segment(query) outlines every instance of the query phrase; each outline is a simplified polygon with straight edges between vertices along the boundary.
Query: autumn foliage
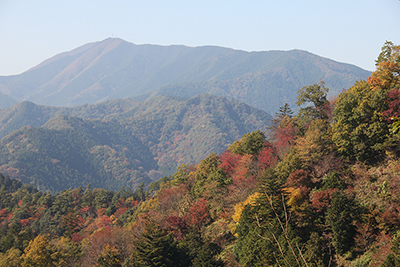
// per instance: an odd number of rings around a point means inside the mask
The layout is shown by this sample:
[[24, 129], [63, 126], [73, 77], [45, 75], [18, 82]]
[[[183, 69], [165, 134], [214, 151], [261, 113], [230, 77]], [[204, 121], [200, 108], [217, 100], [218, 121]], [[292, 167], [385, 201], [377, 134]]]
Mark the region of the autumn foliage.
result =
[[[175, 174], [161, 178], [146, 187], [143, 183], [134, 190], [122, 187], [118, 192], [92, 187], [71, 189], [52, 194], [39, 191], [33, 186], [0, 174], [0, 266], [381, 266], [396, 266], [400, 261], [400, 201], [398, 196], [400, 188], [400, 134], [389, 131], [392, 117], [400, 115], [398, 46], [387, 44], [377, 63], [377, 69], [367, 81], [357, 82], [333, 101], [327, 101], [327, 89], [322, 81], [299, 90], [299, 114], [293, 115], [287, 103], [276, 115], [268, 133], [257, 131], [246, 134], [232, 144], [221, 154], [212, 153], [195, 165], [181, 165]], [[131, 153], [126, 149], [122, 149], [122, 153]]]

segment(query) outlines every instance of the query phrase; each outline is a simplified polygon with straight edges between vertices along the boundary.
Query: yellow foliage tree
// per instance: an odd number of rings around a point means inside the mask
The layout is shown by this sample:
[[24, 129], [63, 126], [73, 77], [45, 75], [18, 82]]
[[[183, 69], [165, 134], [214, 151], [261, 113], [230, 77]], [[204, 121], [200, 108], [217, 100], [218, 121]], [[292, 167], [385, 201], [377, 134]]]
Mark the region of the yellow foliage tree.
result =
[[64, 237], [58, 240], [53, 240], [50, 244], [50, 242], [44, 235], [38, 235], [34, 240], [30, 241], [28, 246], [25, 248], [24, 253], [21, 257], [21, 267], [34, 267], [57, 266], [71, 266], [71, 263], [74, 259], [74, 257], [78, 257], [78, 255], [73, 255], [71, 245], [69, 239]]
[[287, 203], [292, 209], [295, 209], [300, 206], [303, 202], [303, 198], [301, 192], [302, 191], [298, 188], [290, 187], [289, 188], [285, 188], [284, 190], [288, 196]]
[[248, 205], [255, 205], [256, 203], [257, 197], [258, 199], [261, 195], [261, 194], [257, 192], [253, 194], [249, 196], [248, 196], [246, 200], [235, 205], [234, 208], [235, 211], [233, 216], [232, 217], [232, 218], [235, 223], [236, 224], [230, 225], [231, 232], [235, 234], [236, 237], [236, 235], [235, 230], [236, 232], [236, 226], [238, 223], [245, 206]]
[[384, 90], [390, 90], [396, 88], [400, 88], [400, 45], [395, 46], [392, 42], [387, 41], [383, 47], [381, 52], [376, 62], [377, 68], [371, 75], [368, 79], [368, 83], [373, 90], [383, 89]]
[[317, 119], [317, 120], [312, 121], [304, 136], [297, 138], [296, 143], [296, 147], [298, 155], [304, 164], [311, 165], [321, 159], [323, 153], [327, 147], [327, 143], [330, 138], [329, 126], [326, 120]]
[[15, 248], [11, 248], [5, 253], [0, 253], [0, 266], [5, 267], [20, 267], [21, 265], [21, 260], [20, 258], [21, 252], [19, 249]]
[[39, 234], [34, 240], [29, 242], [29, 244], [24, 251], [25, 252], [21, 257], [23, 261], [22, 264], [23, 267], [37, 267], [54, 266], [54, 260], [52, 257], [53, 252], [47, 238]]

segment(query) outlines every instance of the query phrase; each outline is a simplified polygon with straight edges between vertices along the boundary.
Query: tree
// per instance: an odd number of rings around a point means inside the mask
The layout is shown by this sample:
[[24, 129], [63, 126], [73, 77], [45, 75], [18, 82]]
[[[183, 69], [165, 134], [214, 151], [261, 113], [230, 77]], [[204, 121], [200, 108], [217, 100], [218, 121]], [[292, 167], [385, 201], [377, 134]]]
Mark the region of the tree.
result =
[[334, 112], [335, 121], [332, 125], [332, 132], [333, 130], [332, 140], [336, 145], [339, 153], [348, 158], [363, 161], [373, 162], [379, 159], [382, 151], [381, 146], [387, 137], [388, 131], [388, 126], [382, 117], [381, 112], [387, 109], [387, 105], [385, 101], [386, 95], [383, 90], [372, 90], [366, 81], [359, 81], [345, 92], [340, 94]]
[[287, 187], [303, 188], [304, 191], [308, 194], [311, 190], [313, 187], [313, 183], [310, 175], [307, 171], [303, 170], [295, 170], [294, 172], [290, 174], [285, 185]]
[[236, 228], [236, 232], [238, 236], [234, 251], [238, 259], [241, 266], [301, 266], [305, 265], [299, 253], [300, 241], [289, 221], [287, 221], [287, 213], [285, 214], [284, 204], [281, 199], [264, 194], [256, 199], [255, 203], [246, 205], [243, 210], [238, 224]]
[[68, 213], [62, 216], [61, 219], [61, 225], [60, 223], [61, 228], [65, 231], [65, 235], [69, 237], [73, 234], [79, 232], [83, 227], [84, 229], [85, 220], [71, 208]]
[[386, 41], [384, 45], [381, 49], [381, 52], [378, 57], [375, 61], [375, 65], [378, 67], [380, 63], [387, 61], [392, 57], [392, 51], [394, 48], [395, 47], [393, 42], [389, 41]]
[[21, 257], [23, 261], [22, 264], [23, 267], [29, 267], [54, 266], [57, 259], [52, 259], [52, 255], [54, 252], [51, 247], [47, 238], [39, 234], [33, 241], [31, 241]]
[[303, 108], [300, 108], [299, 112], [298, 117], [302, 125], [306, 125], [307, 124], [314, 119], [328, 119], [326, 109], [330, 108], [329, 103], [327, 99], [327, 94], [329, 90], [325, 85], [326, 84], [322, 81], [308, 86], [305, 86], [296, 93], [298, 94], [296, 104], [300, 106], [307, 103], [312, 104]]
[[275, 170], [276, 176], [278, 176], [279, 182], [283, 184], [291, 173], [296, 170], [306, 168], [306, 167], [302, 162], [299, 156], [296, 148], [292, 146], [290, 149], [288, 154], [276, 165]]
[[265, 134], [259, 130], [243, 135], [241, 139], [240, 140], [236, 140], [228, 149], [232, 154], [249, 154], [257, 156], [262, 148], [264, 147], [266, 141]]
[[306, 250], [304, 254], [304, 258], [307, 260], [308, 264], [309, 267], [318, 267], [329, 266], [329, 262], [327, 258], [327, 256], [323, 248], [325, 244], [323, 238], [319, 234], [315, 232], [311, 232], [310, 237], [310, 238], [305, 245]]
[[179, 184], [184, 183], [186, 182], [189, 176], [190, 170], [190, 169], [188, 166], [188, 164], [183, 164], [179, 166], [178, 166], [177, 170], [173, 175], [173, 177], [172, 184], [175, 185]]
[[377, 68], [371, 75], [368, 79], [368, 82], [372, 89], [382, 89], [386, 91], [389, 91], [396, 88], [399, 89], [400, 87], [400, 46], [396, 46], [391, 42], [387, 41], [383, 47], [381, 52], [376, 61]]
[[184, 266], [188, 266], [190, 259], [187, 254], [186, 251], [178, 247], [171, 234], [154, 223], [148, 222], [144, 232], [136, 247], [134, 254], [135, 263], [139, 266], [162, 267]]
[[20, 250], [15, 248], [11, 248], [5, 253], [0, 253], [0, 266], [5, 267], [20, 267], [21, 265], [21, 260], [20, 258], [21, 252]]
[[276, 165], [278, 161], [278, 157], [277, 157], [275, 148], [270, 144], [271, 143], [266, 142], [265, 147], [261, 149], [258, 158], [260, 165], [260, 170], [263, 171], [268, 168], [272, 168]]
[[103, 249], [97, 261], [98, 265], [96, 266], [107, 267], [121, 267], [122, 257], [119, 253], [118, 249], [114, 248], [116, 247], [111, 247], [108, 243]]
[[342, 191], [336, 191], [333, 195], [330, 206], [327, 211], [327, 221], [331, 228], [333, 233], [333, 244], [338, 254], [342, 255], [351, 249], [354, 244], [354, 238], [356, 233], [355, 228], [353, 222], [356, 218], [356, 210], [357, 206], [353, 198], [347, 195]]
[[280, 107], [278, 112], [276, 112], [274, 118], [271, 120], [270, 125], [268, 128], [272, 133], [276, 131], [276, 130], [279, 126], [284, 118], [287, 117], [292, 118], [293, 116], [293, 112], [291, 109], [289, 104], [285, 102], [284, 106], [282, 106]]
[[382, 114], [388, 123], [394, 122], [393, 121], [395, 117], [400, 117], [400, 90], [398, 89], [393, 89], [388, 93], [386, 101], [388, 104], [388, 109], [383, 111]]
[[394, 122], [391, 127], [391, 133], [394, 134], [398, 133], [400, 130], [400, 118], [396, 118], [398, 117], [394, 118], [393, 117]]
[[285, 117], [284, 117], [279, 126], [272, 135], [272, 139], [274, 147], [276, 148], [276, 152], [277, 154], [281, 159], [286, 156], [289, 152], [294, 141], [297, 137], [299, 131], [297, 123], [297, 118], [291, 118], [287, 116]]
[[202, 198], [192, 204], [187, 215], [185, 216], [187, 217], [186, 221], [188, 222], [189, 226], [191, 226], [200, 231], [201, 227], [206, 224], [210, 222], [211, 218], [209, 212], [208, 204], [204, 197]]
[[330, 127], [327, 121], [320, 119], [316, 119], [311, 121], [308, 128], [303, 136], [299, 136], [295, 141], [297, 153], [301, 160], [307, 165], [311, 167], [321, 159], [323, 155], [329, 151], [329, 145], [331, 142], [331, 134]]
[[290, 215], [286, 207], [282, 189], [282, 183], [275, 172], [268, 168], [259, 179], [257, 193], [249, 197], [243, 204], [247, 203], [244, 207], [239, 205], [235, 207], [235, 222], [240, 216], [235, 232], [237, 236], [237, 240], [234, 251], [238, 259], [241, 266], [301, 266], [306, 265], [302, 256], [300, 240], [290, 219]]
[[211, 243], [209, 244], [205, 243], [200, 249], [198, 252], [196, 257], [193, 262], [191, 266], [194, 267], [217, 267], [224, 266], [224, 264], [222, 260], [216, 258], [216, 256], [219, 252], [221, 249], [217, 244]]
[[231, 179], [227, 177], [225, 171], [221, 168], [219, 168], [221, 162], [218, 156], [214, 152], [205, 159], [200, 162], [197, 167], [195, 174], [194, 184], [192, 188], [192, 191], [196, 197], [202, 197], [202, 195], [206, 190], [205, 185], [211, 184], [212, 182], [216, 182], [217, 187], [224, 188], [231, 183]]
[[394, 236], [392, 240], [391, 252], [387, 257], [381, 266], [383, 267], [400, 266], [400, 232], [398, 231]]
[[[400, 116], [400, 46], [396, 46], [391, 42], [386, 41], [385, 45], [382, 47], [382, 51], [376, 61], [377, 68], [368, 79], [368, 83], [373, 91], [375, 91], [384, 96], [384, 104], [378, 111], [385, 121], [389, 124], [393, 122], [392, 118]], [[389, 135], [386, 139], [383, 145], [378, 144], [384, 149], [388, 151], [393, 152], [399, 155], [399, 136]], [[396, 123], [390, 126], [390, 132], [393, 133], [393, 128], [396, 132]]]

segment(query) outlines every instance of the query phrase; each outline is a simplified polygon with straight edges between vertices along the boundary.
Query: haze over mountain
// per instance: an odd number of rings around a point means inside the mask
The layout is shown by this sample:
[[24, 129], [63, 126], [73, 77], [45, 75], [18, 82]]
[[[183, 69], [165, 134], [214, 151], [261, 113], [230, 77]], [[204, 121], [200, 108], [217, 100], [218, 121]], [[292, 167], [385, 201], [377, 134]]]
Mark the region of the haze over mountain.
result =
[[180, 46], [136, 45], [117, 38], [110, 38], [103, 41], [86, 44], [71, 51], [59, 54], [19, 75], [7, 76], [0, 76], [0, 109], [10, 106], [16, 102], [27, 100], [39, 104], [55, 106], [74, 106], [117, 98], [137, 97], [142, 100], [158, 94], [191, 97], [201, 93], [207, 93], [234, 98], [273, 114], [282, 105], [287, 101], [293, 108], [297, 90], [307, 85], [324, 80], [332, 96], [349, 87], [357, 80], [364, 79], [369, 76], [370, 72], [349, 64], [340, 63], [300, 50], [256, 52], [248, 52], [213, 46], [193, 47]]
[[31, 183], [42, 190], [55, 192], [72, 187], [85, 186], [90, 183], [95, 187], [117, 190], [122, 186], [137, 187], [142, 181], [146, 184], [176, 170], [180, 164], [194, 164], [211, 153], [221, 153], [234, 141], [246, 133], [260, 129], [265, 130], [272, 116], [265, 112], [237, 101], [207, 94], [202, 94], [190, 99], [167, 96], [157, 96], [143, 102], [127, 99], [110, 100], [99, 104], [93, 104], [74, 107], [51, 107], [39, 105], [26, 101], [0, 111], [0, 172], [19, 179], [25, 183]]

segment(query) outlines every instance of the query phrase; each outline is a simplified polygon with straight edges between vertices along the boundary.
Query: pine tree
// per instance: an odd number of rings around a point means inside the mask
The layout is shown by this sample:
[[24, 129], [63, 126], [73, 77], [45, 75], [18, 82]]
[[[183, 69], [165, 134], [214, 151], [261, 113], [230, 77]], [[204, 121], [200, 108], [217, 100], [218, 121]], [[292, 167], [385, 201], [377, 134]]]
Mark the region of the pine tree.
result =
[[190, 259], [185, 251], [177, 246], [171, 233], [169, 233], [158, 225], [150, 221], [147, 225], [142, 237], [137, 246], [133, 256], [135, 262], [138, 266], [161, 267], [171, 267], [188, 266]]
[[224, 264], [222, 260], [216, 258], [216, 256], [220, 250], [219, 246], [213, 243], [209, 244], [205, 243], [200, 249], [197, 254], [197, 256], [194, 260], [192, 264], [192, 267], [217, 267], [224, 266]]
[[327, 211], [327, 221], [331, 228], [333, 233], [333, 244], [338, 254], [342, 255], [351, 249], [354, 244], [354, 237], [356, 233], [355, 228], [353, 221], [355, 220], [356, 212], [356, 204], [352, 198], [341, 191], [336, 191], [333, 196], [331, 201], [331, 205]]
[[300, 240], [293, 227], [288, 220], [288, 215], [284, 200], [282, 197], [282, 184], [273, 170], [266, 170], [264, 174], [260, 179], [257, 191], [260, 192], [259, 197], [245, 206], [240, 216], [239, 222], [236, 228], [236, 233], [238, 237], [234, 252], [241, 266], [303, 266], [304, 262], [300, 255], [297, 247], [301, 247]]
[[273, 134], [278, 128], [285, 117], [292, 118], [293, 116], [293, 112], [291, 109], [289, 104], [285, 102], [284, 106], [282, 106], [280, 107], [278, 112], [276, 112], [274, 118], [271, 120], [270, 125], [268, 128]]

